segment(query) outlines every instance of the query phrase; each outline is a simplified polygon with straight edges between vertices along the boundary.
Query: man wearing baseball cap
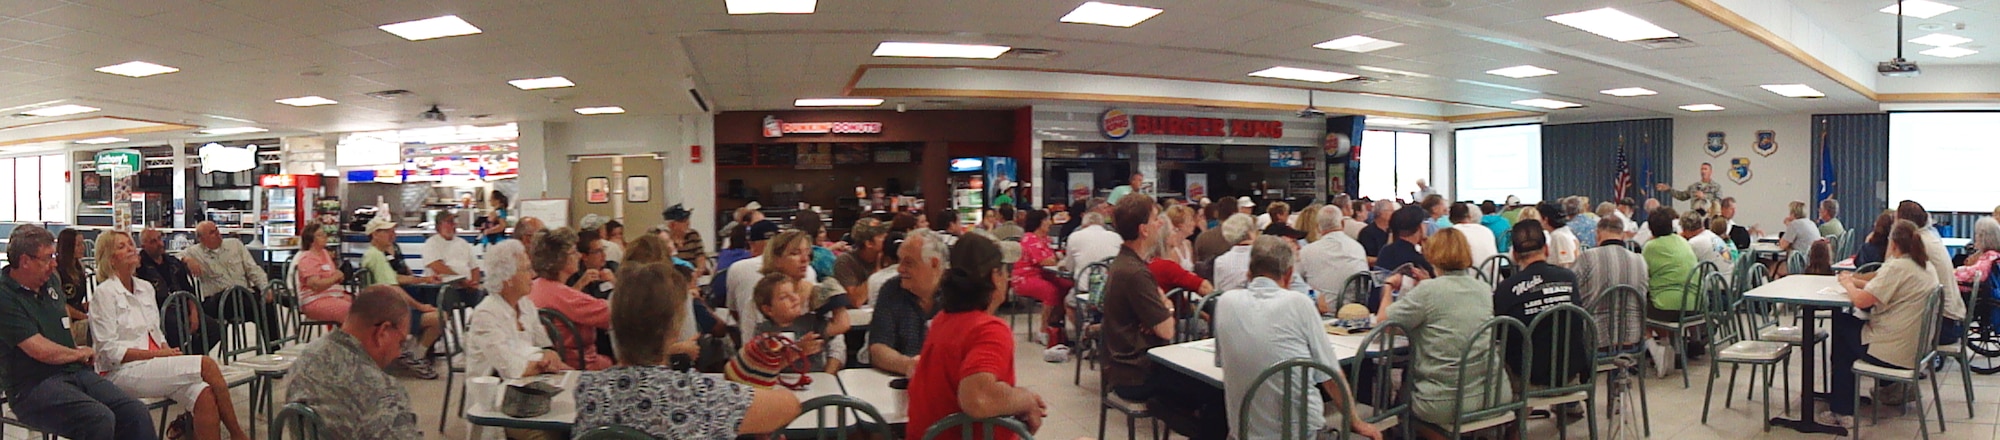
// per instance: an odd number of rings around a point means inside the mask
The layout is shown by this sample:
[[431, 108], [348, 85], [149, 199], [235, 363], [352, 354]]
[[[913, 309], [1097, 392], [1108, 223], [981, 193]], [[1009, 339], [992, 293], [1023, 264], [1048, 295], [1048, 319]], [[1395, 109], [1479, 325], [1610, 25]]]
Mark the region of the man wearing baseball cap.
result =
[[[410, 269], [402, 261], [401, 254], [395, 243], [397, 223], [382, 214], [369, 221], [364, 228], [370, 239], [370, 245], [363, 255], [358, 276], [366, 276], [362, 283], [369, 286], [380, 285], [401, 285], [434, 284], [440, 282], [437, 276], [418, 277], [411, 275]], [[427, 380], [436, 378], [437, 374], [432, 368], [427, 356], [418, 356], [415, 350], [430, 348], [441, 335], [436, 307], [415, 300], [406, 293], [404, 297], [416, 318], [421, 337], [416, 341], [416, 345], [405, 344], [403, 353], [399, 359], [400, 364], [413, 372], [415, 376]]]

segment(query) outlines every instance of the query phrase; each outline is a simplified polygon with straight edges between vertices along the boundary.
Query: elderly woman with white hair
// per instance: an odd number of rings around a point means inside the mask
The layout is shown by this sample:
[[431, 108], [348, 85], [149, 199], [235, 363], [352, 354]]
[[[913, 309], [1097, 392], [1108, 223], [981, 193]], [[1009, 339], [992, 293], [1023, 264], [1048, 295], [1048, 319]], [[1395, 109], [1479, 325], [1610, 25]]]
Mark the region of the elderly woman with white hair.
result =
[[1993, 217], [1980, 218], [1975, 224], [1973, 240], [1970, 246], [1972, 254], [1964, 260], [1965, 264], [1955, 269], [1955, 278], [1964, 286], [1986, 279], [1991, 275], [1991, 271], [2000, 259], [2000, 222]]
[[1216, 291], [1224, 292], [1246, 288], [1249, 282], [1248, 273], [1252, 242], [1256, 237], [1255, 218], [1245, 214], [1235, 214], [1226, 219], [1220, 227], [1224, 239], [1233, 244], [1231, 250], [1215, 258], [1212, 280]]
[[506, 241], [489, 247], [482, 260], [485, 277], [481, 286], [490, 293], [471, 311], [465, 340], [469, 366], [467, 372], [473, 377], [493, 375], [510, 379], [573, 369], [561, 361], [538, 318], [536, 303], [528, 299], [535, 277], [525, 247], [518, 241]]

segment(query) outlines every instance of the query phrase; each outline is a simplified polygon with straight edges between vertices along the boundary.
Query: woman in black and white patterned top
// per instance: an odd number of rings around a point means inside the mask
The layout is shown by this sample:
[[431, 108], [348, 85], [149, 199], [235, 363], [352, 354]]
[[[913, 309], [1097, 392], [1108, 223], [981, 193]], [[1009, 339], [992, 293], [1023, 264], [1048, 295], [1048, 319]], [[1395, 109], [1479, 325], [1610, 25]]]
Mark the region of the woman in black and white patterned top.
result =
[[579, 414], [574, 431], [580, 433], [599, 426], [620, 425], [638, 429], [659, 438], [688, 439], [729, 439], [741, 434], [770, 433], [788, 424], [800, 411], [798, 398], [784, 388], [759, 390], [689, 370], [676, 370], [666, 366], [668, 343], [679, 340], [678, 330], [687, 302], [687, 279], [666, 264], [646, 263], [625, 266], [618, 272], [620, 291], [610, 301], [612, 332], [619, 365], [606, 370], [583, 373], [577, 392]]

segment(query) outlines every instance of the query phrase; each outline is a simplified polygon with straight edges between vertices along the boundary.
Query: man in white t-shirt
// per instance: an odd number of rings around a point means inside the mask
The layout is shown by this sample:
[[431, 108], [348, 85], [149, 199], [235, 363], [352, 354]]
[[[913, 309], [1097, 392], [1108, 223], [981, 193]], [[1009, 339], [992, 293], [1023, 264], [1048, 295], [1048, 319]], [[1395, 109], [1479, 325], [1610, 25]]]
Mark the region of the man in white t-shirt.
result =
[[[1340, 232], [1344, 220], [1351, 220], [1344, 215], [1339, 207], [1330, 205], [1321, 207], [1316, 224], [1307, 226], [1319, 228], [1321, 235], [1319, 240], [1304, 246], [1300, 251], [1296, 269], [1305, 286], [1293, 285], [1294, 289], [1309, 288], [1325, 294], [1320, 298], [1330, 298], [1341, 292], [1348, 277], [1369, 270], [1366, 254], [1358, 241]], [[1330, 304], [1329, 307], [1334, 309], [1343, 304]]]
[[1451, 228], [1458, 230], [1464, 235], [1469, 247], [1472, 260], [1475, 265], [1483, 263], [1486, 259], [1498, 254], [1497, 245], [1497, 238], [1491, 230], [1479, 223], [1480, 217], [1474, 214], [1474, 208], [1469, 203], [1453, 203], [1449, 209], [1449, 218], [1452, 223]]
[[[1248, 271], [1252, 279], [1245, 287], [1219, 296], [1215, 319], [1215, 364], [1222, 368], [1227, 414], [1247, 414], [1251, 419], [1247, 427], [1236, 417], [1227, 417], [1235, 438], [1259, 439], [1277, 437], [1280, 432], [1318, 432], [1327, 420], [1345, 421], [1362, 437], [1380, 438], [1379, 429], [1354, 415], [1351, 410], [1333, 417], [1309, 417], [1292, 422], [1303, 424], [1303, 429], [1286, 425], [1281, 417], [1286, 381], [1275, 376], [1265, 382], [1254, 401], [1244, 401], [1256, 377], [1266, 369], [1290, 359], [1307, 358], [1339, 371], [1339, 360], [1324, 335], [1324, 329], [1312, 301], [1304, 293], [1284, 287], [1292, 282], [1293, 245], [1275, 237], [1259, 237], [1252, 243]], [[1313, 371], [1305, 381], [1324, 388], [1335, 400], [1352, 400], [1335, 381], [1345, 379]], [[1306, 398], [1306, 414], [1321, 414], [1323, 405], [1318, 398]], [[1242, 411], [1243, 405], [1250, 405], [1252, 410]]]
[[1067, 236], [1064, 244], [1068, 260], [1066, 267], [1072, 274], [1077, 273], [1090, 264], [1115, 257], [1124, 241], [1118, 234], [1106, 227], [1103, 214], [1094, 211], [1083, 214], [1081, 228]]
[[480, 282], [480, 273], [474, 266], [474, 250], [471, 242], [457, 238], [457, 216], [454, 211], [446, 210], [438, 213], [435, 220], [436, 233], [425, 240], [419, 265], [426, 269], [428, 275], [434, 275], [446, 280], [457, 276], [463, 278], [449, 283], [464, 289], [477, 289]]
[[1233, 244], [1232, 249], [1215, 259], [1213, 284], [1217, 293], [1244, 288], [1248, 282], [1248, 265], [1251, 258], [1251, 243], [1258, 235], [1254, 228], [1255, 219], [1245, 214], [1236, 214], [1224, 220], [1220, 227], [1223, 238]]

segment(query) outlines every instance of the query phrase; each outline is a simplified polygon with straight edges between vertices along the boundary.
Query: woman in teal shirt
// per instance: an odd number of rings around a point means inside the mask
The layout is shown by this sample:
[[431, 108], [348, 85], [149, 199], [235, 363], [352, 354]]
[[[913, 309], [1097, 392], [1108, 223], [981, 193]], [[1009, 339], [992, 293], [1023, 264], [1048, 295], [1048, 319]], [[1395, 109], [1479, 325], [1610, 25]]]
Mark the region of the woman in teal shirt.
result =
[[1466, 412], [1481, 409], [1487, 380], [1508, 380], [1504, 377], [1467, 376], [1462, 402], [1454, 402], [1460, 370], [1485, 371], [1487, 366], [1465, 364], [1461, 357], [1468, 343], [1487, 345], [1490, 341], [1474, 341], [1473, 337], [1493, 315], [1491, 286], [1473, 277], [1470, 248], [1462, 233], [1456, 229], [1444, 228], [1428, 239], [1423, 248], [1425, 257], [1440, 275], [1429, 279], [1420, 274], [1391, 276], [1386, 282], [1397, 285], [1406, 276], [1415, 276], [1420, 284], [1393, 300], [1385, 296], [1377, 318], [1382, 321], [1404, 325], [1418, 343], [1413, 377], [1415, 390], [1411, 403], [1419, 420], [1434, 425], [1448, 425], [1456, 415], [1453, 411]]

